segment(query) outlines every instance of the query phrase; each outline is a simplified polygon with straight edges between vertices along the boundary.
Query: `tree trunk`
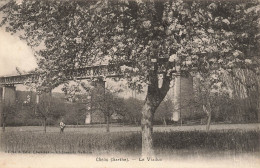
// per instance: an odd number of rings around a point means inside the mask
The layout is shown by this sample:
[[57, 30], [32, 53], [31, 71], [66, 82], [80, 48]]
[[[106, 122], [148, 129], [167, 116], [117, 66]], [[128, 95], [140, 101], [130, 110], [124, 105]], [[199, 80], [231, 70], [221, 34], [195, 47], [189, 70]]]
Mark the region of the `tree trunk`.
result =
[[135, 125], [138, 125], [136, 118], [134, 118], [134, 121]]
[[207, 123], [206, 130], [209, 131], [211, 122], [211, 112], [209, 112], [208, 119], [207, 118]]
[[145, 157], [150, 156], [154, 156], [153, 141], [152, 137], [153, 129], [153, 122], [154, 114], [157, 108], [165, 97], [168, 91], [169, 91], [171, 78], [168, 76], [164, 76], [162, 84], [160, 88], [159, 89], [158, 80], [158, 75], [157, 73], [158, 67], [156, 63], [149, 74], [149, 81], [145, 103], [142, 109], [142, 118], [141, 122], [142, 126], [142, 156]]
[[2, 125], [2, 129], [4, 133], [5, 131], [5, 121], [3, 121]]
[[163, 117], [163, 122], [164, 126], [167, 126], [167, 123], [165, 117]]
[[211, 122], [211, 116], [212, 116], [211, 112], [210, 103], [208, 103], [209, 105], [208, 104], [209, 108], [208, 106], [209, 109], [205, 108], [207, 107], [203, 105], [203, 109], [205, 113], [206, 111], [207, 116], [207, 120], [206, 131], [209, 131]]
[[144, 157], [148, 156], [152, 156], [154, 155], [153, 144], [152, 134], [153, 130], [153, 119], [155, 110], [154, 109], [151, 104], [150, 104], [146, 101], [144, 106], [142, 110], [142, 156]]
[[[257, 103], [257, 115], [256, 113], [257, 117], [257, 121], [259, 124], [260, 120], [260, 78], [258, 75], [257, 78], [256, 78], [258, 82], [257, 83], [257, 91], [256, 96], [257, 94], [257, 101], [256, 99]], [[258, 72], [260, 72], [260, 68], [258, 68]]]
[[2, 116], [2, 131], [5, 132], [6, 120], [7, 117], [5, 113], [3, 113]]
[[106, 118], [107, 116], [106, 122], [107, 120], [106, 125], [106, 132], [110, 132], [110, 118], [107, 114]]
[[44, 124], [43, 122], [44, 126], [44, 133], [46, 133], [46, 122], [47, 118], [44, 118]]

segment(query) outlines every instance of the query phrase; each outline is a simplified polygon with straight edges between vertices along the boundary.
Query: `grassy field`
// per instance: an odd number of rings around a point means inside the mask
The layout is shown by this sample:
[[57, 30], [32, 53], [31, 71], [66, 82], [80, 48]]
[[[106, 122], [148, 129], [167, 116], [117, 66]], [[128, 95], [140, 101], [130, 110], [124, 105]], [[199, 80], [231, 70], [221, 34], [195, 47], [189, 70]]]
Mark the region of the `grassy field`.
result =
[[[42, 133], [42, 127], [11, 127], [7, 128], [5, 133], [1, 133], [1, 151], [9, 153], [75, 153], [98, 154], [104, 154], [119, 153], [135, 155], [141, 155], [141, 136], [140, 127], [113, 126], [110, 133], [105, 133], [105, 128], [96, 127], [74, 128], [66, 128], [65, 133], [61, 134], [60, 135], [58, 127], [51, 127], [47, 128], [47, 133]], [[215, 125], [210, 132], [206, 132], [204, 126], [198, 126], [158, 127], [160, 126], [155, 127], [154, 137], [154, 146], [156, 154], [161, 155], [170, 155], [174, 154], [182, 156], [193, 155], [204, 155], [234, 153], [259, 153], [260, 151], [259, 147], [260, 137], [259, 124], [249, 124], [245, 125]]]
[[[206, 129], [206, 125], [192, 125], [174, 126], [170, 125], [168, 126], [154, 126], [154, 132], [184, 131], [202, 131]], [[210, 130], [244, 130], [248, 131], [249, 130], [260, 130], [260, 124], [220, 124], [216, 125], [211, 125]], [[84, 133], [105, 133], [106, 129], [104, 125], [89, 125], [82, 127], [83, 126], [76, 127], [78, 126], [68, 126], [65, 128], [65, 132]], [[42, 133], [43, 131], [43, 127], [37, 126], [23, 126], [19, 127], [6, 127], [6, 132], [25, 132]], [[129, 126], [111, 125], [110, 130], [110, 132], [140, 132], [142, 127], [138, 126]], [[53, 126], [51, 127], [47, 127], [47, 132], [50, 133], [57, 133], [60, 131], [58, 126]]]

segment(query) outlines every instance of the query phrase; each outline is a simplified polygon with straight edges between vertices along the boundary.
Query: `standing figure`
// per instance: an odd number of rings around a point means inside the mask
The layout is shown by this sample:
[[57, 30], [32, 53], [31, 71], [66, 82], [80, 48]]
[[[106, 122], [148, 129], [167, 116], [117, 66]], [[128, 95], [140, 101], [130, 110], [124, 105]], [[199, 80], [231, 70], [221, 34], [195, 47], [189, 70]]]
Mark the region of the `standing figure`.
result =
[[60, 125], [60, 133], [63, 133], [65, 126], [65, 125], [61, 120]]

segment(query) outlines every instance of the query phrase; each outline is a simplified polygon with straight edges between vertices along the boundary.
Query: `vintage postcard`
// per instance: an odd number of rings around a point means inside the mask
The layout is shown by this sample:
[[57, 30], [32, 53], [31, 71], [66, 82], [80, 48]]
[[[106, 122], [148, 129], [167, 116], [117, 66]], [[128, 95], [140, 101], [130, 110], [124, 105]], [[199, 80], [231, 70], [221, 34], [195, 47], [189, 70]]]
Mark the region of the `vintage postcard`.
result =
[[260, 167], [260, 58], [259, 52], [260, 36], [260, 0], [241, 1], [237, 0], [116, 0], [0, 0], [0, 168], [108, 168], [113, 167], [168, 168], [188, 168], [192, 167], [203, 168], [255, 168]]

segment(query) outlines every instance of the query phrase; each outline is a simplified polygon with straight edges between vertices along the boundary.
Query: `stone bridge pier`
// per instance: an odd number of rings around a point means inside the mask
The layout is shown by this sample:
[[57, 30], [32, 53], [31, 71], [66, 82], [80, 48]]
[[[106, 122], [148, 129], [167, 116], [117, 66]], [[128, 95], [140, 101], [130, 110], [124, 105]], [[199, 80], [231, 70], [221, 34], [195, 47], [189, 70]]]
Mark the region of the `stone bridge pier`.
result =
[[12, 86], [6, 86], [2, 87], [2, 95], [1, 93], [2, 100], [5, 104], [6, 105], [11, 105], [15, 104], [16, 100], [16, 89], [14, 85]]
[[180, 74], [176, 74], [173, 90], [173, 96], [172, 101], [174, 106], [172, 120], [174, 121], [178, 121], [180, 120], [182, 124], [182, 119], [187, 117], [188, 116], [192, 113], [193, 113], [193, 105], [192, 107], [194, 97], [193, 82], [193, 77], [188, 73], [182, 73]]
[[4, 106], [13, 105], [16, 103], [16, 89], [14, 85], [7, 85], [9, 86], [4, 86], [0, 87], [0, 97], [1, 95], [0, 102], [0, 124], [2, 127], [2, 122], [4, 115]]

